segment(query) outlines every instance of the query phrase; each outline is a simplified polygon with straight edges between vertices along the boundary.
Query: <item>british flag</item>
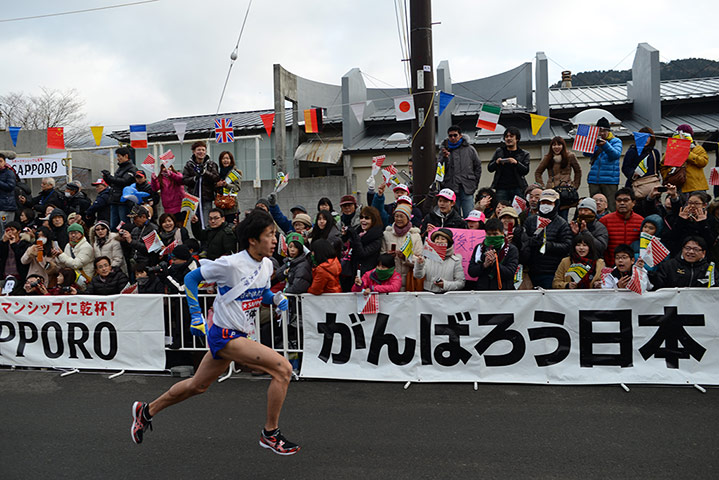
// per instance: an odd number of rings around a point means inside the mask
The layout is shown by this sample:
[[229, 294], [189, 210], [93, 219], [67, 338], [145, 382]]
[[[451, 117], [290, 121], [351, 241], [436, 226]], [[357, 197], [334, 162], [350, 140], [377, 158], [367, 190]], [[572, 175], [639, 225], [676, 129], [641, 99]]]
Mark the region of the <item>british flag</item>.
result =
[[216, 141], [218, 144], [225, 143], [233, 143], [234, 139], [234, 133], [232, 119], [230, 118], [223, 118], [221, 119], [215, 119], [215, 127]]

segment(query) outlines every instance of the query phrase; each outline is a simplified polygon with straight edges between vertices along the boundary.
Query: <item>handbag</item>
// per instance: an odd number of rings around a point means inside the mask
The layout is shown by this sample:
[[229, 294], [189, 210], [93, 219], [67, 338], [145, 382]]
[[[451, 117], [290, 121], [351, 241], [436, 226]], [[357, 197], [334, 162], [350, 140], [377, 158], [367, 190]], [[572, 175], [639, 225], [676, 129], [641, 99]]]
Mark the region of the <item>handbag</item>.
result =
[[649, 175], [642, 177], [638, 178], [632, 182], [632, 187], [634, 194], [637, 199], [642, 199], [647, 198], [654, 188], [662, 184], [661, 178], [657, 175]]
[[[579, 196], [577, 190], [571, 185], [567, 184], [553, 187], [554, 190], [560, 195], [560, 199], [559, 203], [561, 207], [572, 207], [577, 205], [579, 201]], [[553, 165], [550, 172], [552, 184], [554, 184], [554, 176]]]
[[225, 210], [233, 209], [236, 205], [236, 197], [229, 195], [216, 194], [215, 198], [215, 202], [216, 207]]
[[670, 184], [680, 189], [686, 182], [686, 164], [681, 166], [672, 168], [667, 174], [664, 181], [664, 185]]

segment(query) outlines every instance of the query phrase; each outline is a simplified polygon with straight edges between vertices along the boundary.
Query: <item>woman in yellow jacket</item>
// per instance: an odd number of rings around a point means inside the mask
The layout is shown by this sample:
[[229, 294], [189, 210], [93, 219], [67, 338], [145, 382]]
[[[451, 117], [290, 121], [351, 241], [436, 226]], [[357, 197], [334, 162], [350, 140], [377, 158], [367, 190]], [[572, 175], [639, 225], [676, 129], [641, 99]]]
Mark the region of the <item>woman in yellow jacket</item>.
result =
[[[573, 238], [570, 256], [564, 258], [560, 263], [557, 269], [552, 285], [552, 289], [578, 289], [601, 288], [601, 274], [602, 270], [605, 266], [603, 259], [597, 257], [593, 237], [585, 231], [577, 235]], [[576, 266], [570, 271], [572, 264]]]
[[[692, 146], [686, 161], [686, 181], [681, 188], [682, 193], [688, 194], [697, 191], [702, 191], [706, 192], [709, 188], [704, 169], [708, 163], [708, 154], [704, 148], [693, 141], [693, 131], [692, 127], [686, 124], [682, 124], [677, 127], [677, 132], [673, 138], [682, 138], [690, 140]], [[667, 167], [662, 165], [661, 171], [664, 178], [666, 178], [672, 167]]]

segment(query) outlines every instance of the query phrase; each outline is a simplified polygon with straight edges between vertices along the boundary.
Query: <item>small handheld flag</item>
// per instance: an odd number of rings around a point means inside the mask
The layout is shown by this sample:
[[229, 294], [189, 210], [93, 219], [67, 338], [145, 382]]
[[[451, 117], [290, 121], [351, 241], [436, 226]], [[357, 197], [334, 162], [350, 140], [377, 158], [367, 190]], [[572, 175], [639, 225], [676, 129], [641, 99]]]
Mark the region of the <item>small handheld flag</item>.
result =
[[599, 127], [580, 124], [577, 128], [572, 148], [576, 151], [592, 154], [596, 148], [596, 144], [599, 132]]

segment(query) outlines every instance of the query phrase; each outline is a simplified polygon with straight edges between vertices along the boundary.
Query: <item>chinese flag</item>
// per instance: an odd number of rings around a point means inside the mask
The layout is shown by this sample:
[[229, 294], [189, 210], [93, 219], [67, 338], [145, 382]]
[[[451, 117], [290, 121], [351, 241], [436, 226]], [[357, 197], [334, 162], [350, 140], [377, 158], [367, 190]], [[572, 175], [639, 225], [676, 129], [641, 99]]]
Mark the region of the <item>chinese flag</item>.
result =
[[59, 149], [64, 150], [65, 148], [63, 127], [52, 127], [47, 129], [47, 149]]
[[665, 166], [678, 167], [684, 164], [688, 157], [691, 147], [691, 141], [687, 139], [672, 138], [667, 141], [667, 149], [665, 154], [664, 163]]
[[305, 133], [317, 133], [321, 130], [322, 126], [322, 108], [313, 108], [311, 109], [304, 110], [305, 126]]

